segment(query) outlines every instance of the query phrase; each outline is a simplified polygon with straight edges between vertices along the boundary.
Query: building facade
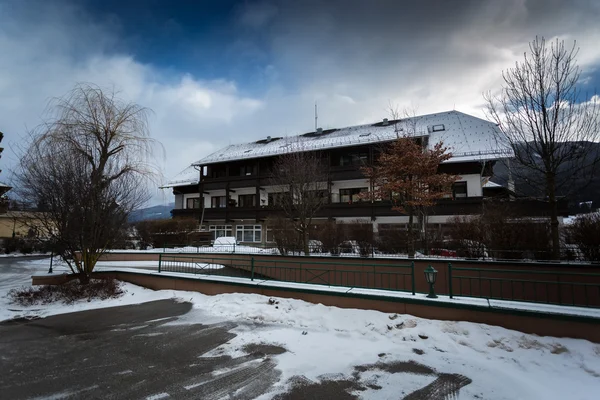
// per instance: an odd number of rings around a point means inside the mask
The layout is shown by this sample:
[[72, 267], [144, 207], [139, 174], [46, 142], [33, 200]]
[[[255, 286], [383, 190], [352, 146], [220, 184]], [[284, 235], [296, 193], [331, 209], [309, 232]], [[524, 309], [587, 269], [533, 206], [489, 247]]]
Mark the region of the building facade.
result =
[[278, 156], [295, 151], [318, 151], [327, 163], [326, 203], [318, 213], [315, 222], [330, 220], [339, 222], [370, 221], [375, 232], [391, 229], [405, 229], [409, 218], [393, 210], [390, 202], [366, 200], [361, 193], [368, 192], [372, 186], [361, 170], [362, 166], [371, 164], [382, 147], [401, 136], [413, 137], [424, 145], [431, 147], [442, 140], [452, 153], [452, 158], [440, 166], [440, 171], [460, 176], [450, 197], [441, 200], [432, 208], [427, 223], [441, 228], [453, 216], [481, 214], [484, 197], [484, 188], [492, 175], [494, 163], [499, 159], [512, 156], [511, 150], [497, 142], [499, 128], [493, 123], [456, 111], [452, 111], [393, 121], [384, 120], [376, 123], [337, 129], [319, 130], [292, 137], [269, 137], [253, 142], [229, 146], [193, 163], [190, 167], [163, 187], [172, 188], [175, 198], [175, 207], [172, 213], [174, 218], [185, 217], [196, 218], [203, 226], [214, 232], [214, 237], [235, 236], [242, 243], [264, 243], [274, 240], [266, 220], [280, 212], [275, 205], [279, 189], [271, 184], [271, 170]]

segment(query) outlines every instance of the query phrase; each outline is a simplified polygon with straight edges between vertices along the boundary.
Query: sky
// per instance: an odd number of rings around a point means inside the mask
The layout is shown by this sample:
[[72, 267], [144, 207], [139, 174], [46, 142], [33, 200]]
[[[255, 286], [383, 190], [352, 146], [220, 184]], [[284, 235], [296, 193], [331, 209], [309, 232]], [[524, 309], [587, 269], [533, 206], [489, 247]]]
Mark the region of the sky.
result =
[[[25, 140], [27, 132], [43, 122], [49, 100], [67, 93], [76, 83], [87, 82], [118, 90], [122, 98], [152, 109], [149, 122], [152, 136], [163, 144], [166, 156], [158, 159], [166, 182], [193, 162], [229, 144], [276, 136], [292, 135], [314, 130], [314, 106], [317, 101], [320, 127], [331, 128], [373, 122], [389, 116], [389, 104], [421, 114], [457, 110], [484, 118], [483, 92], [500, 90], [502, 72], [522, 59], [529, 43], [536, 35], [578, 43], [582, 90], [593, 94], [600, 85], [600, 0], [502, 0], [440, 0], [436, 1], [360, 0], [249, 0], [241, 1], [143, 0], [0, 0], [0, 129], [4, 134], [0, 181], [11, 182], [11, 170], [18, 159], [14, 150]], [[157, 190], [150, 203], [161, 204], [173, 201], [169, 190]]]

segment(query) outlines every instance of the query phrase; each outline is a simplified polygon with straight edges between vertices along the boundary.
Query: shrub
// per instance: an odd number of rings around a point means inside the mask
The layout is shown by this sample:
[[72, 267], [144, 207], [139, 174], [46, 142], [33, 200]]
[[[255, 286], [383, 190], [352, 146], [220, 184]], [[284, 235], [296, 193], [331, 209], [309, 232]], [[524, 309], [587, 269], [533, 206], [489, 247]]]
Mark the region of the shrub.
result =
[[175, 219], [151, 220], [138, 222], [135, 226], [136, 235], [141, 248], [146, 249], [149, 245], [158, 248], [165, 246], [172, 247], [190, 245], [195, 245], [192, 238], [189, 234], [197, 230], [198, 226], [198, 220], [191, 218], [177, 218]]
[[394, 254], [407, 253], [408, 249], [407, 240], [407, 234], [406, 230], [396, 229], [386, 229], [384, 230], [380, 230], [378, 234], [377, 245], [378, 251], [385, 254]]
[[359, 252], [362, 257], [367, 257], [372, 255], [373, 253], [374, 236], [372, 223], [369, 221], [357, 220], [347, 225], [348, 237], [350, 241], [355, 242], [358, 247]]
[[509, 204], [488, 204], [482, 216], [470, 217], [456, 217], [450, 221], [451, 249], [456, 249], [458, 257], [478, 258], [486, 255], [498, 259], [529, 259], [546, 260], [551, 258], [551, 243], [549, 222], [545, 219], [538, 220], [520, 217], [516, 214]]
[[577, 217], [572, 225], [567, 229], [571, 240], [579, 249], [585, 258], [589, 261], [596, 262], [600, 261], [600, 213], [595, 213], [591, 214], [588, 214]]
[[37, 240], [33, 239], [28, 239], [21, 237], [15, 237], [13, 238], [8, 238], [4, 240], [4, 253], [9, 254], [15, 252], [26, 254], [30, 254], [34, 252], [34, 251], [38, 251], [38, 247], [41, 247]]
[[124, 293], [121, 283], [113, 279], [91, 279], [88, 284], [82, 284], [76, 279], [62, 285], [50, 285], [31, 287], [25, 287], [18, 289], [12, 289], [8, 293], [11, 302], [23, 306], [28, 306], [46, 304], [57, 302], [70, 304], [76, 301], [85, 299], [88, 300], [98, 299], [102, 300], [119, 297]]
[[295, 231], [292, 224], [288, 219], [281, 216], [269, 218], [267, 225], [271, 228], [276, 246], [281, 255], [286, 255], [289, 253], [293, 253], [297, 251], [302, 247], [299, 233]]
[[348, 233], [347, 226], [342, 223], [337, 223], [331, 220], [329, 220], [324, 223], [320, 224], [314, 235], [322, 244], [322, 249], [323, 251], [332, 255], [339, 255], [341, 250], [340, 245], [348, 239]]

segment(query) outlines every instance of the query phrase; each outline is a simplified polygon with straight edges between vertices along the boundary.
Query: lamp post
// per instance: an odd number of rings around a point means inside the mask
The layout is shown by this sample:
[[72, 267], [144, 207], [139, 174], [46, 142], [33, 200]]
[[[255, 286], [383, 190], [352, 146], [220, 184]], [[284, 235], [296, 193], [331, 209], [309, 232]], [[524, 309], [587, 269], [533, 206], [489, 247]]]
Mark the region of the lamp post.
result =
[[54, 258], [53, 249], [51, 252], [50, 265], [48, 273], [51, 274], [53, 273], [53, 256]]
[[426, 280], [429, 285], [429, 293], [426, 298], [435, 298], [439, 297], [435, 294], [434, 288], [434, 285], [436, 281], [438, 271], [434, 269], [430, 264], [424, 271], [425, 276]]

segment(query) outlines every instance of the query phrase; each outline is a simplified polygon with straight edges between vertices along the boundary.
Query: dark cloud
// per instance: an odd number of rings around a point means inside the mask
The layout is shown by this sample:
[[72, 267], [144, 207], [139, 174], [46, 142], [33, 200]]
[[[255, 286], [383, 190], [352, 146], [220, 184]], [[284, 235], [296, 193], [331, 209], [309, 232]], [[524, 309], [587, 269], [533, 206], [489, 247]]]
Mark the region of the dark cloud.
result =
[[[581, 48], [579, 59], [589, 86], [593, 86], [600, 57], [599, 1], [536, 1], [514, 0], [492, 1], [376, 1], [342, 0], [318, 1], [248, 1], [227, 5], [198, 19], [184, 9], [162, 13], [148, 8], [121, 14], [84, 8], [79, 2], [0, 1], [0, 129], [7, 134], [4, 144], [17, 141], [26, 128], [37, 125], [48, 98], [65, 93], [78, 80], [118, 86], [125, 97], [155, 110], [150, 125], [155, 136], [165, 144], [167, 155], [165, 174], [169, 178], [190, 163], [226, 144], [266, 137], [300, 133], [314, 128], [314, 101], [319, 102], [319, 124], [324, 127], [340, 127], [385, 118], [389, 101], [424, 113], [455, 109], [481, 116], [482, 92], [499, 87], [501, 71], [519, 60], [535, 34], [577, 40]], [[166, 41], [171, 52], [190, 54], [193, 63], [181, 64], [152, 50], [157, 36]], [[136, 15], [157, 27], [130, 39], [124, 38], [124, 32], [136, 28]], [[200, 41], [190, 34], [190, 26], [211, 25]], [[9, 151], [2, 158], [5, 179], [11, 162]], [[138, 54], [142, 45], [153, 58], [140, 58]], [[196, 12], [202, 11], [201, 3], [194, 2]], [[118, 11], [118, 2], [114, 1], [108, 4]], [[212, 36], [214, 29], [223, 34]]]

